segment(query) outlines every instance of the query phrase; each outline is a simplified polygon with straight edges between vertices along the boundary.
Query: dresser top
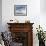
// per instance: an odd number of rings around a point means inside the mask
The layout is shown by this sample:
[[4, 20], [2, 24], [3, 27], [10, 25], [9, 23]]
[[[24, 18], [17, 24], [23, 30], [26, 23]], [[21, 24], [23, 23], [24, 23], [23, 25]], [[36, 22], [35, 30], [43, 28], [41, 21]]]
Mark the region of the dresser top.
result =
[[23, 25], [28, 24], [33, 25], [35, 23], [6, 23], [9, 25]]

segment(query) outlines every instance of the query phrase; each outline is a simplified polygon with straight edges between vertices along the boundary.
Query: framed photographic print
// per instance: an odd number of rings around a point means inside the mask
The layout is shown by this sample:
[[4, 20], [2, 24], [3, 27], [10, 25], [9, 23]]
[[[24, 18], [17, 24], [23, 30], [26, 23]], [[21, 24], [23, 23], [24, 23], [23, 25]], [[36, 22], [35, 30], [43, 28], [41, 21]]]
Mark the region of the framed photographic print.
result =
[[14, 5], [14, 16], [27, 16], [27, 5]]

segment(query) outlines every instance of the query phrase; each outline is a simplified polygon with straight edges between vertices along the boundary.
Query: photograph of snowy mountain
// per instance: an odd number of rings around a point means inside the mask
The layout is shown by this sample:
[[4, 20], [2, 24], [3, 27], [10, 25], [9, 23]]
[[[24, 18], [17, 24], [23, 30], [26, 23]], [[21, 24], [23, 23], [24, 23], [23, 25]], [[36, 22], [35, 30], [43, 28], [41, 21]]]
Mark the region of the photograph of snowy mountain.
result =
[[26, 16], [27, 14], [27, 5], [14, 5], [14, 15], [17, 16]]

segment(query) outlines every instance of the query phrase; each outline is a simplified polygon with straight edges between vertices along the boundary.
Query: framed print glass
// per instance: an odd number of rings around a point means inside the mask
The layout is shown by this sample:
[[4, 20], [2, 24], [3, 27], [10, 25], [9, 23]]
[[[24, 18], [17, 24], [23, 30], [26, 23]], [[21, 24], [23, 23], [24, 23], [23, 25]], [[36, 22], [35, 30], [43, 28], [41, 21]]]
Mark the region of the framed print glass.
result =
[[14, 5], [14, 16], [27, 16], [27, 5]]

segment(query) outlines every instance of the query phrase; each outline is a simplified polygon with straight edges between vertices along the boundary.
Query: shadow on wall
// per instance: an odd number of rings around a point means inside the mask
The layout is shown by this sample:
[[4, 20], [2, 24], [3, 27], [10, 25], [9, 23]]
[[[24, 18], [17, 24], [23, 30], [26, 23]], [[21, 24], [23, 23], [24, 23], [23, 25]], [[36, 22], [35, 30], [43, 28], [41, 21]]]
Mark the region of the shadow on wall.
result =
[[0, 31], [2, 31], [2, 0], [0, 0]]
[[40, 11], [45, 14], [46, 14], [46, 0], [40, 0]]

